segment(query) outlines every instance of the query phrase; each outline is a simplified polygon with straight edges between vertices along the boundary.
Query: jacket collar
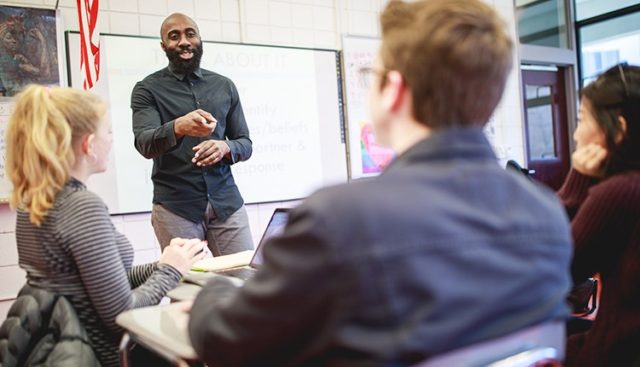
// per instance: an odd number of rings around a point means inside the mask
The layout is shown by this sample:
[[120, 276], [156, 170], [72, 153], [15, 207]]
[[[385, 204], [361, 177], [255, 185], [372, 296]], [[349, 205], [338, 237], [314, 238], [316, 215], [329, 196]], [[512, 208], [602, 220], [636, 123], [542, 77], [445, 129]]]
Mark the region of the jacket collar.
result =
[[387, 168], [385, 172], [392, 171], [397, 168], [416, 161], [444, 160], [459, 159], [488, 159], [497, 160], [496, 156], [490, 144], [481, 128], [448, 128], [434, 131], [431, 135], [415, 144], [394, 160]]

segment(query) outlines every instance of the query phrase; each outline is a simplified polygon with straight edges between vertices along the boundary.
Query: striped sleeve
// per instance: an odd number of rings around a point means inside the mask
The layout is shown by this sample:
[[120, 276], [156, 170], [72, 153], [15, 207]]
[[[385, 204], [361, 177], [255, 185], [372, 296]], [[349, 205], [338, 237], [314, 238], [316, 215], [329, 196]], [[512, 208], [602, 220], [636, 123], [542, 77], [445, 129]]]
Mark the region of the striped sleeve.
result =
[[88, 191], [81, 191], [73, 194], [62, 206], [57, 229], [57, 234], [73, 259], [83, 284], [95, 310], [107, 329], [116, 332], [120, 330], [114, 321], [118, 314], [129, 309], [157, 304], [166, 293], [178, 283], [181, 274], [170, 266], [163, 266], [149, 276], [146, 282], [132, 291], [120, 250], [118, 241], [125, 241], [125, 246], [130, 246], [126, 238], [116, 231], [111, 221], [106, 207], [99, 197]]
[[132, 292], [132, 308], [135, 308], [154, 305], [158, 303], [165, 294], [176, 286], [182, 277], [179, 271], [169, 265], [163, 264], [159, 264], [157, 271], [154, 271], [146, 281]]
[[131, 289], [135, 289], [141, 285], [150, 277], [152, 273], [158, 269], [157, 262], [153, 262], [155, 263], [151, 263], [134, 266], [127, 273], [131, 288]]

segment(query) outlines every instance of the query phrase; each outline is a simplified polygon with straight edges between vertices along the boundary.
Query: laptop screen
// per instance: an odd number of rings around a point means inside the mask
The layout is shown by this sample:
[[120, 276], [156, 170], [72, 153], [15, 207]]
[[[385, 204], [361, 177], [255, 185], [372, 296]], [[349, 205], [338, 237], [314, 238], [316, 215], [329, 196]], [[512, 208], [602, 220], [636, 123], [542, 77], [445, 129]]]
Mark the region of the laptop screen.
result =
[[264, 244], [272, 237], [278, 235], [283, 232], [288, 220], [289, 214], [289, 208], [276, 208], [272, 216], [255, 251], [255, 253], [251, 260], [250, 266], [255, 267], [259, 267], [263, 262], [263, 252]]

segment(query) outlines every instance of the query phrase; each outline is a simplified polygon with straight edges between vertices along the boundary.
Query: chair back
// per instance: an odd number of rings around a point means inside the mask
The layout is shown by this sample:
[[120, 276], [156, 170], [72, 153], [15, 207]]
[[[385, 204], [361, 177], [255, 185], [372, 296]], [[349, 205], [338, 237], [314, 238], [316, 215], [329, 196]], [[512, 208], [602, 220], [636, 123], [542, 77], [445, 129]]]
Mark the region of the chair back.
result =
[[500, 337], [461, 348], [431, 358], [413, 367], [478, 367], [482, 366], [503, 367], [525, 367], [547, 365], [560, 365], [559, 361], [564, 360], [565, 342], [565, 321], [551, 321], [540, 324]]
[[487, 367], [561, 367], [562, 365], [558, 359], [558, 352], [555, 348], [547, 347], [539, 347], [523, 351], [490, 363]]
[[594, 278], [590, 278], [585, 281], [575, 285], [574, 286], [569, 293], [567, 299], [573, 311], [574, 316], [578, 316], [583, 317], [591, 314], [597, 309], [598, 289], [598, 281]]
[[508, 160], [506, 163], [505, 167], [506, 169], [515, 171], [523, 175], [529, 179], [530, 180], [532, 180], [532, 176], [535, 174], [535, 170], [531, 170], [527, 168], [524, 168], [518, 164], [515, 160]]

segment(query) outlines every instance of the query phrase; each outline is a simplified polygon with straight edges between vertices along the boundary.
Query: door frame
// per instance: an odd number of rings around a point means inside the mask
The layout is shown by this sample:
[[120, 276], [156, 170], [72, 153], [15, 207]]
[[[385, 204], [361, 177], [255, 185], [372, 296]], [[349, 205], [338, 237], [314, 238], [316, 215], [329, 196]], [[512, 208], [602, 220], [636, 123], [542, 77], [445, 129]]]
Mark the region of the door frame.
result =
[[[536, 170], [539, 177], [544, 170], [557, 178], [550, 180], [545, 178], [544, 182], [555, 190], [559, 189], [570, 168], [570, 155], [572, 138], [570, 138], [568, 113], [569, 107], [566, 92], [568, 88], [565, 82], [566, 68], [552, 66], [538, 67], [529, 67], [523, 66], [521, 69], [524, 133], [526, 152], [526, 163], [529, 169]], [[554, 104], [559, 107], [552, 110], [555, 157], [546, 159], [531, 159], [530, 154], [531, 150], [529, 136], [529, 118], [527, 112], [527, 106], [526, 85], [537, 85], [533, 83], [541, 85], [556, 85], [551, 95]]]

